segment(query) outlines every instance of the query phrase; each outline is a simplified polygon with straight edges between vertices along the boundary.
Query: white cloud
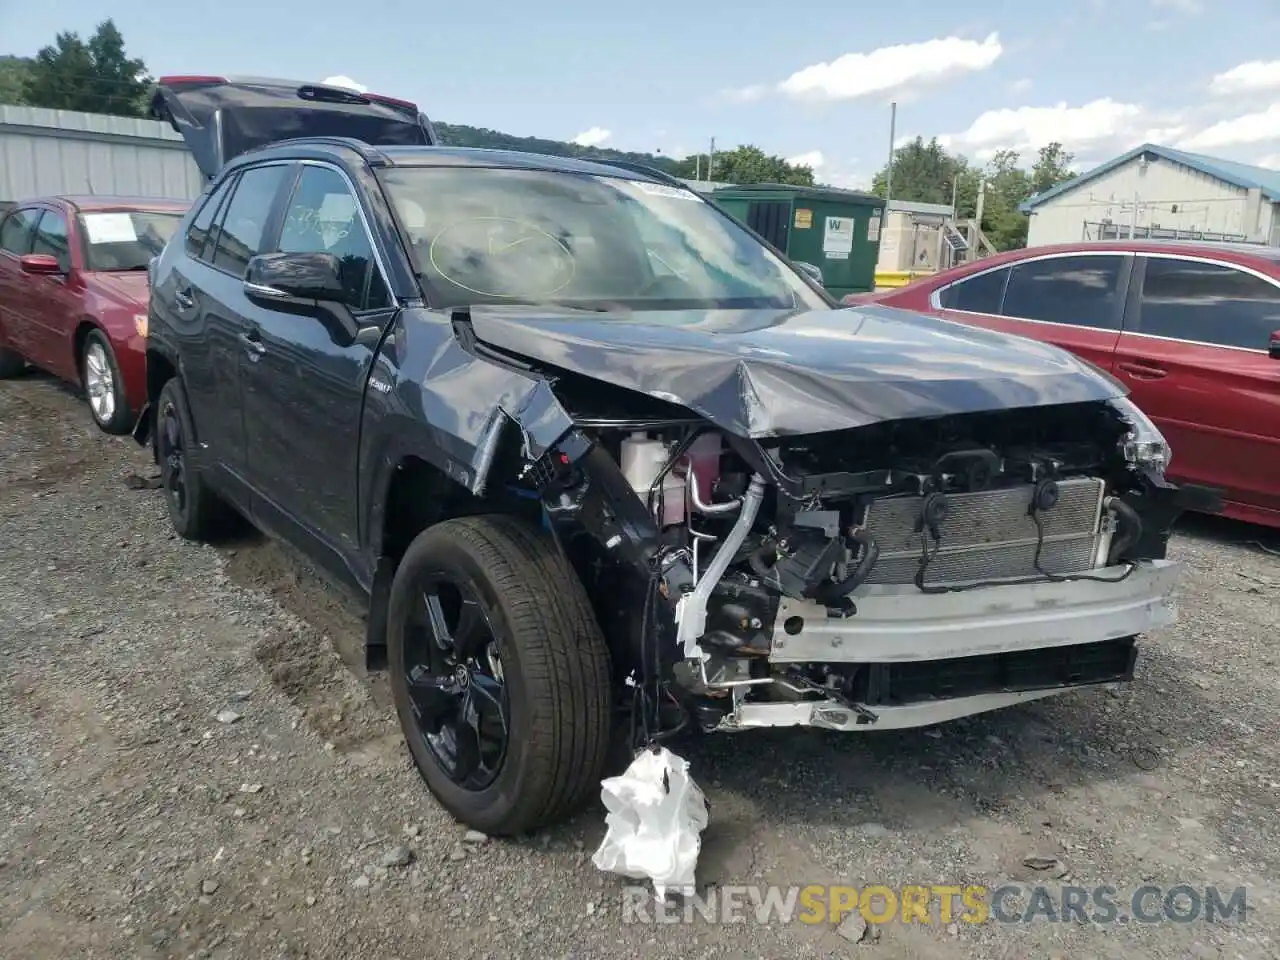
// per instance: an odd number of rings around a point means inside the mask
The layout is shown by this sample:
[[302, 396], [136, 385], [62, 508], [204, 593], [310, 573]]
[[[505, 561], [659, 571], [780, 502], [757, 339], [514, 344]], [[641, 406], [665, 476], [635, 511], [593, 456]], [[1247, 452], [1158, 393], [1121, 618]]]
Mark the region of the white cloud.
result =
[[598, 126], [594, 126], [578, 134], [570, 142], [585, 147], [597, 147], [602, 145], [611, 138], [612, 134], [610, 130]]
[[774, 86], [754, 85], [725, 92], [726, 98], [739, 102], [751, 102], [773, 91], [795, 99], [814, 101], [843, 101], [874, 97], [906, 97], [924, 88], [942, 83], [965, 74], [987, 70], [1000, 58], [1004, 50], [997, 33], [991, 33], [981, 42], [953, 36], [916, 43], [894, 45], [865, 52], [848, 53], [834, 60], [806, 66]]
[[825, 162], [825, 158], [821, 152], [816, 150], [807, 152], [791, 157], [785, 158], [785, 162], [792, 166], [805, 166], [810, 168], [815, 171], [823, 166]]
[[1271, 169], [1280, 169], [1280, 154], [1269, 154], [1256, 161], [1256, 165]]
[[869, 190], [873, 184], [871, 175], [858, 171], [844, 170], [830, 170], [824, 172], [821, 176], [816, 178], [819, 182], [834, 187], [853, 190]]
[[1021, 78], [1010, 83], [1008, 87], [1009, 92], [1013, 94], [1025, 93], [1030, 90], [1033, 85], [1033, 81], [1029, 78]]
[[1179, 145], [1191, 150], [1264, 143], [1280, 140], [1280, 104], [1274, 104], [1264, 110], [1217, 122], [1182, 141]]
[[1180, 12], [1190, 14], [1197, 14], [1203, 11], [1204, 7], [1202, 0], [1151, 0], [1152, 6], [1157, 8], [1174, 10]]
[[344, 75], [336, 75], [324, 79], [320, 82], [325, 85], [341, 87], [355, 90], [360, 93], [366, 93], [368, 88], [363, 85]]
[[972, 153], [980, 159], [987, 157], [1002, 149], [1025, 151], [1034, 150], [1056, 141], [1073, 151], [1113, 141], [1132, 140], [1143, 127], [1144, 111], [1141, 106], [1103, 98], [1075, 107], [1069, 106], [1064, 102], [1045, 107], [1028, 106], [987, 111], [981, 115], [963, 132], [941, 136], [938, 141], [946, 147]]
[[1271, 61], [1248, 61], [1215, 76], [1210, 80], [1209, 89], [1212, 94], [1223, 96], [1230, 96], [1271, 91], [1280, 88], [1280, 59]]

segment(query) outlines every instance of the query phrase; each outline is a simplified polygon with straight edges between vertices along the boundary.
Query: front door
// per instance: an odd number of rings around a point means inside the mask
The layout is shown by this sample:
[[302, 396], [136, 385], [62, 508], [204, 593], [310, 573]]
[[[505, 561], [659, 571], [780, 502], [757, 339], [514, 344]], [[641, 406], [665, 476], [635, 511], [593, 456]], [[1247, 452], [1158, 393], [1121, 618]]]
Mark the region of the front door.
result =
[[[302, 528], [342, 556], [358, 553], [357, 464], [364, 389], [382, 330], [393, 312], [386, 282], [375, 258], [373, 244], [351, 184], [335, 167], [305, 163], [285, 210], [276, 250], [283, 253], [328, 252], [340, 259], [348, 303], [305, 315], [264, 306], [251, 306], [249, 337], [240, 358], [250, 482], [275, 515], [260, 518], [268, 527], [283, 519]], [[360, 332], [353, 340], [328, 309], [350, 310]]]
[[41, 213], [41, 208], [29, 207], [10, 212], [0, 225], [0, 341], [27, 359], [31, 360], [32, 321], [29, 314], [33, 300], [31, 293], [32, 282], [35, 278], [21, 271], [20, 257], [30, 253], [36, 225]]
[[1140, 285], [1115, 353], [1115, 374], [1130, 388], [1133, 399], [1167, 436], [1172, 452], [1171, 477], [1223, 488], [1227, 499], [1246, 508], [1232, 511], [1246, 518], [1250, 510], [1276, 511], [1280, 520], [1280, 361], [1268, 357], [1269, 336], [1280, 328], [1280, 289], [1274, 282], [1235, 266], [1168, 256], [1146, 256], [1134, 281]]

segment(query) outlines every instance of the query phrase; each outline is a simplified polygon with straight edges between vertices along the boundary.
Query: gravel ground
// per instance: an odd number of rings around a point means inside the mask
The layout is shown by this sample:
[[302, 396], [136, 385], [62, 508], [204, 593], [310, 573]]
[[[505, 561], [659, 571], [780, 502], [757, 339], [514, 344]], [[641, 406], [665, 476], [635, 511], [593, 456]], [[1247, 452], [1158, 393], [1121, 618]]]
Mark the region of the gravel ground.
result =
[[1138, 682], [1123, 691], [1097, 689], [928, 731], [847, 737], [781, 731], [708, 739], [681, 747], [713, 807], [698, 876], [706, 884], [1110, 884], [1124, 893], [1143, 884], [1248, 887], [1247, 921], [1109, 925], [1069, 923], [846, 926], [623, 922], [623, 880], [597, 872], [588, 860], [603, 831], [601, 809], [521, 842], [478, 842], [436, 806], [410, 766], [382, 680], [360, 669], [359, 613], [278, 547], [253, 538], [216, 551], [174, 539], [158, 492], [129, 485], [151, 467], [133, 442], [99, 435], [75, 395], [34, 374], [0, 388], [0, 957], [348, 958], [545, 956], [549, 958], [859, 956], [886, 958], [1275, 957], [1280, 951], [1274, 899], [1280, 874], [1280, 688], [1280, 559], [1243, 541], [1268, 538], [1259, 529], [1200, 521], [1177, 538], [1173, 553], [1189, 564], [1178, 626], [1146, 642]]

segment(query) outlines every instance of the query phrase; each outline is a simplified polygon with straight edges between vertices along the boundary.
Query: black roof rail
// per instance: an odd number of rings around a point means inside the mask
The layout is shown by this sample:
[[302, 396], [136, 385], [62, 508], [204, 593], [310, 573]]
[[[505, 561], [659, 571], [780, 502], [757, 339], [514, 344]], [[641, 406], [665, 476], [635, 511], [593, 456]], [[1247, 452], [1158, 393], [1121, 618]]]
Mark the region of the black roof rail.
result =
[[333, 146], [347, 148], [359, 154], [363, 159], [372, 164], [383, 165], [390, 165], [391, 161], [381, 149], [357, 138], [333, 136], [308, 136], [275, 141], [263, 145], [246, 152], [244, 155], [260, 151], [274, 149], [279, 147], [302, 146], [313, 144], [320, 146]]
[[682, 180], [655, 167], [638, 162], [623, 160], [589, 157], [580, 157], [584, 161], [617, 167], [635, 173], [639, 173], [652, 178], [667, 185], [688, 190], [688, 185]]

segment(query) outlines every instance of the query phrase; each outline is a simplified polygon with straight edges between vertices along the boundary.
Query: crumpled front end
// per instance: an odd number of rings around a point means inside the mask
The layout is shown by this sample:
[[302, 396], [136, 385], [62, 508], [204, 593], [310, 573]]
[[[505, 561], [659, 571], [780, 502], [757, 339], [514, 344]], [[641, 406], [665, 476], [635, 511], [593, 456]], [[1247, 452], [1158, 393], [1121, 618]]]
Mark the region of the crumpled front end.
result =
[[813, 435], [753, 440], [724, 434], [696, 421], [578, 417], [580, 427], [538, 464], [538, 482], [551, 521], [582, 568], [584, 539], [599, 546], [592, 567], [619, 575], [596, 585], [602, 621], [621, 640], [646, 729], [668, 731], [692, 724], [710, 732], [796, 724], [849, 731], [927, 725], [1076, 688], [1132, 680], [1140, 635], [1174, 622], [1178, 566], [1164, 557], [1171, 524], [1185, 508], [1213, 509], [1214, 492], [1174, 487], [1162, 478], [1170, 452], [1154, 426], [1128, 401], [1111, 399], [887, 422]]

